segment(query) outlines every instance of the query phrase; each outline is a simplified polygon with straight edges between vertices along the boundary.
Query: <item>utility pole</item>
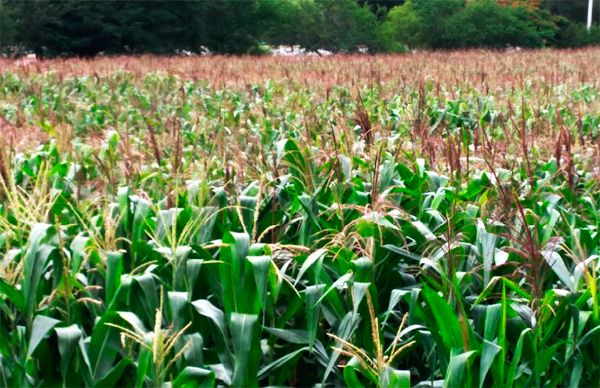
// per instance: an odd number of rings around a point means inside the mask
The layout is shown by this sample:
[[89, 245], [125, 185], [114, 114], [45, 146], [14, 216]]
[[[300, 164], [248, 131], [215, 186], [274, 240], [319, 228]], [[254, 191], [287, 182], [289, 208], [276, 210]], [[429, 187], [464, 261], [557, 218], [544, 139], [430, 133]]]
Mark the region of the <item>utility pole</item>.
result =
[[592, 25], [592, 24], [593, 4], [594, 0], [588, 0], [588, 5], [587, 24], [587, 28], [589, 31]]

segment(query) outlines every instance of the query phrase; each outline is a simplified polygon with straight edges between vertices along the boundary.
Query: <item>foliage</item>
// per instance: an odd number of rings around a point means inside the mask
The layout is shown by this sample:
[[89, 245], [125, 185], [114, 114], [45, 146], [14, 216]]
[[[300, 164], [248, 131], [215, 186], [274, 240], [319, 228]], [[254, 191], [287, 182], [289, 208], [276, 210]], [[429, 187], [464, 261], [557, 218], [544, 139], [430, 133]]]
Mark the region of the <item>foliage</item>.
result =
[[588, 31], [586, 27], [583, 23], [575, 23], [563, 17], [559, 17], [557, 20], [557, 24], [559, 28], [557, 33], [554, 37], [553, 45], [564, 48], [569, 47], [580, 47], [594, 45], [598, 45], [600, 42], [600, 29], [598, 26], [594, 26]]
[[[4, 70], [0, 75], [0, 162], [0, 380], [3, 386], [284, 386], [311, 385], [405, 387], [414, 385], [459, 386], [594, 386], [600, 379], [600, 304], [598, 290], [600, 271], [600, 156], [596, 51], [575, 51], [568, 59], [551, 52], [505, 55], [487, 52], [412, 56], [399, 65], [396, 57], [331, 59], [213, 58], [181, 63], [178, 71], [167, 72], [175, 58], [119, 58], [131, 71], [103, 71], [102, 61], [44, 61], [43, 66]], [[35, 129], [45, 135], [36, 143], [31, 139]]]
[[76, 0], [63, 1], [47, 0], [1, 0], [0, 5], [0, 31], [2, 51], [6, 53], [20, 53], [35, 52], [39, 57], [74, 56], [90, 57], [96, 55], [153, 53], [157, 54], [194, 53], [241, 54], [261, 54], [270, 52], [265, 45], [297, 45], [309, 51], [353, 52], [366, 47], [371, 52], [404, 52], [408, 48], [446, 49], [483, 47], [502, 48], [508, 45], [528, 47], [577, 47], [597, 44], [599, 36], [595, 31], [588, 33], [584, 30], [582, 18], [569, 19], [549, 13], [564, 14], [564, 4], [551, 2], [539, 9], [535, 1], [503, 2], [492, 0], [334, 0], [249, 0], [239, 1], [217, 0], [98, 1]]
[[[546, 9], [550, 10], [553, 14], [563, 16], [569, 18], [572, 22], [584, 25], [587, 19], [587, 15], [589, 0], [571, 0], [567, 2], [559, 0], [543, 0], [542, 4]], [[598, 23], [598, 13], [594, 11], [593, 17], [594, 23]], [[597, 0], [594, 0], [594, 10], [597, 11], [599, 4]]]
[[451, 48], [446, 39], [446, 35], [448, 26], [447, 19], [452, 18], [455, 14], [464, 12], [466, 0], [413, 0], [412, 5], [419, 16], [421, 21], [421, 25], [419, 29], [424, 40], [420, 43], [426, 47], [435, 48]]
[[406, 2], [401, 6], [392, 8], [380, 28], [383, 41], [389, 44], [385, 47], [392, 52], [400, 41], [409, 47], [450, 48], [471, 48], [475, 47], [504, 48], [508, 46], [533, 47], [541, 47], [558, 44], [557, 40], [576, 45], [577, 37], [562, 37], [565, 33], [563, 25], [545, 10], [532, 10], [527, 8], [502, 6], [493, 0], [481, 0], [466, 2], [451, 0], [412, 0]]
[[258, 45], [258, 33], [265, 29], [265, 22], [271, 19], [273, 2], [268, 0], [232, 1], [217, 0], [208, 2], [202, 1], [96, 1], [74, 0], [61, 2], [37, 0], [19, 2], [14, 0], [6, 0], [14, 11], [19, 28], [18, 39], [40, 56], [74, 55], [91, 56], [101, 53], [173, 53], [177, 50], [199, 51], [203, 45], [215, 52], [244, 53]]
[[274, 27], [271, 31], [269, 40], [275, 44], [299, 45], [308, 50], [315, 50], [322, 49], [334, 51], [356, 51], [359, 46], [366, 46], [374, 48], [375, 42], [375, 33], [378, 25], [376, 17], [372, 14], [366, 6], [359, 6], [355, 0], [341, 0], [337, 1], [321, 0], [301, 0], [280, 3], [278, 7], [279, 18], [282, 22]]
[[384, 45], [385, 51], [397, 52], [403, 51], [404, 46], [413, 47], [419, 47], [425, 40], [424, 33], [421, 32], [422, 16], [418, 14], [412, 1], [409, 0], [402, 5], [392, 8], [381, 25], [379, 30], [380, 38]]
[[4, 52], [4, 49], [9, 47], [15, 44], [16, 33], [16, 26], [13, 19], [13, 10], [7, 6], [6, 0], [2, 0], [0, 3], [0, 53]]
[[490, 47], [503, 48], [509, 45], [525, 47], [543, 47], [542, 35], [531, 20], [531, 12], [524, 8], [502, 7], [493, 0], [485, 0], [468, 3], [463, 11], [453, 15], [444, 22], [447, 27], [444, 37], [445, 45], [452, 47]]

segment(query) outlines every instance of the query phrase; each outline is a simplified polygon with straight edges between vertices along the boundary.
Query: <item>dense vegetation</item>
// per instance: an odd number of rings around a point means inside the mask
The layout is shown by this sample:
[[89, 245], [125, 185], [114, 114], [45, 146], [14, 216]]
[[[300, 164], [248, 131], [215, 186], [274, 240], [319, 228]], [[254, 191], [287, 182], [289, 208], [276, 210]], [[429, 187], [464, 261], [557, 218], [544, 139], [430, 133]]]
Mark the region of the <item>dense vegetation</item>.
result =
[[0, 84], [0, 380], [1, 386], [152, 386], [273, 385], [382, 386], [595, 386], [600, 380], [600, 304], [598, 292], [600, 269], [600, 80], [598, 50], [564, 52], [419, 54], [402, 57], [258, 58], [163, 59], [150, 57], [46, 62], [19, 68], [4, 63]]
[[470, 47], [504, 48], [508, 46], [535, 47], [577, 47], [600, 43], [600, 30], [597, 26], [600, 3], [594, 16], [594, 28], [588, 32], [585, 27], [587, 0], [440, 0], [255, 0], [233, 1], [170, 0], [134, 1], [117, 0], [103, 1], [71, 0], [0, 0], [0, 50], [9, 53], [35, 52], [39, 56], [93, 56], [97, 54], [144, 53], [173, 54], [180, 49], [198, 53], [207, 50], [216, 53], [263, 53], [268, 51], [265, 45], [299, 45], [309, 50], [324, 49], [336, 52], [353, 51], [365, 46], [372, 52], [401, 52], [416, 48], [443, 49]]

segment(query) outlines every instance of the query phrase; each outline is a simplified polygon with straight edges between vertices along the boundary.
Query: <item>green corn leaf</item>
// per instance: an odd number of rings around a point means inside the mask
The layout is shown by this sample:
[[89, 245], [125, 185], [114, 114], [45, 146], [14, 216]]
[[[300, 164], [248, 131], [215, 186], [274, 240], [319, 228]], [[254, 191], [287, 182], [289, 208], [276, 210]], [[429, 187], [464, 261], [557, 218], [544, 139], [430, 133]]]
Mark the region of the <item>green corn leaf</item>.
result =
[[196, 367], [191, 366], [187, 366], [181, 371], [173, 381], [173, 387], [176, 388], [209, 387], [213, 387], [215, 384], [215, 376], [213, 371], [207, 369]]
[[108, 370], [103, 376], [103, 377], [96, 381], [95, 386], [98, 387], [102, 387], [117, 386], [123, 375], [126, 369], [132, 365], [131, 359], [123, 358], [113, 367]]
[[404, 370], [398, 370], [387, 366], [381, 374], [379, 383], [381, 387], [394, 388], [410, 388], [411, 386], [410, 371]]
[[[360, 365], [358, 360], [354, 357], [349, 360], [349, 361], [345, 366], [343, 372], [344, 383], [349, 387], [364, 387], [359, 378], [358, 373]], [[372, 378], [372, 381], [378, 379]]]
[[[349, 312], [343, 317], [337, 329], [336, 333], [337, 337], [342, 339], [348, 341], [354, 332], [360, 320], [360, 316], [357, 313]], [[322, 382], [323, 383], [325, 382], [336, 365], [338, 359], [341, 354], [333, 349], [329, 358], [329, 362], [327, 363]]]
[[484, 333], [484, 339], [490, 341], [496, 337], [498, 328], [502, 317], [502, 304], [494, 304], [492, 305], [486, 306]]
[[204, 260], [200, 259], [190, 259], [186, 261], [186, 288], [188, 292], [191, 296], [200, 275], [201, 268]]
[[492, 266], [494, 264], [496, 244], [496, 236], [488, 232], [487, 231], [482, 221], [478, 219], [477, 226], [477, 244], [479, 251], [483, 261], [484, 273], [484, 284], [488, 284], [490, 277]]
[[129, 230], [130, 220], [130, 200], [129, 196], [130, 192], [128, 187], [119, 187], [117, 191], [117, 197], [120, 213], [119, 217], [121, 222], [121, 226], [122, 226], [124, 230]]
[[121, 277], [123, 273], [123, 254], [119, 252], [107, 252], [107, 265], [105, 285], [106, 291], [106, 300], [108, 305], [112, 304], [116, 295], [121, 282]]
[[340, 277], [334, 282], [330, 285], [317, 302], [318, 304], [322, 302], [331, 292], [347, 283], [352, 279], [353, 275], [352, 273], [346, 273]]
[[352, 296], [353, 312], [355, 315], [358, 314], [358, 310], [361, 303], [369, 289], [370, 283], [365, 283], [362, 282], [358, 283], [354, 283], [352, 286]]
[[130, 304], [135, 303], [141, 306], [147, 322], [154, 322], [156, 311], [159, 306], [157, 287], [154, 275], [148, 271], [147, 273], [133, 277], [132, 282], [136, 287], [130, 293]]
[[435, 241], [437, 238], [432, 232], [429, 227], [424, 224], [423, 222], [419, 221], [413, 221], [412, 224], [413, 226], [426, 240], [431, 241]]
[[475, 306], [485, 300], [494, 291], [495, 287], [498, 282], [502, 283], [503, 285], [512, 290], [520, 296], [527, 300], [531, 300], [532, 298], [531, 294], [530, 294], [516, 283], [506, 278], [498, 276], [494, 276], [489, 282], [473, 303]]
[[556, 355], [557, 351], [561, 346], [565, 346], [565, 341], [559, 341], [559, 342], [545, 349], [537, 354], [535, 360], [535, 375], [540, 376], [546, 372], [552, 360]]
[[395, 245], [390, 244], [386, 244], [381, 247], [384, 248], [400, 255], [404, 257], [408, 258], [417, 262], [418, 262], [423, 258], [419, 255], [414, 253], [406, 249]]
[[575, 357], [574, 363], [574, 367], [570, 375], [569, 383], [569, 387], [572, 388], [576, 388], [580, 387], [580, 382], [582, 375], [584, 366], [583, 364], [583, 360], [581, 355], [579, 355]]
[[501, 351], [501, 347], [494, 343], [484, 339], [481, 351], [481, 355], [479, 377], [479, 388], [483, 387], [486, 377], [492, 365], [497, 354]]
[[[462, 336], [458, 320], [455, 314], [447, 303], [434, 291], [428, 287], [424, 287], [422, 293], [426, 303], [430, 308], [440, 336], [441, 336], [446, 353], [449, 355], [453, 349], [462, 349]], [[470, 357], [470, 354], [462, 357]]]
[[563, 284], [567, 287], [572, 291], [577, 291], [577, 286], [574, 282], [571, 274], [559, 253], [553, 250], [544, 249], [541, 253], [545, 260]]
[[185, 245], [180, 245], [176, 248], [174, 260], [172, 261], [173, 271], [173, 275], [172, 286], [173, 290], [178, 291], [183, 291], [185, 288], [185, 284], [186, 280], [185, 277], [187, 268], [186, 264], [188, 257], [192, 251], [192, 247]]
[[157, 217], [157, 221], [155, 233], [158, 241], [167, 241], [167, 237], [171, 235], [172, 231], [176, 227], [178, 216], [183, 209], [179, 208], [171, 208], [173, 209], [160, 210], [156, 213]]
[[258, 386], [258, 369], [260, 361], [260, 352], [258, 344], [258, 316], [254, 315], [233, 313], [229, 323], [232, 337], [234, 368], [233, 372], [232, 385], [242, 387], [254, 387]]
[[78, 344], [83, 335], [83, 334], [79, 327], [75, 324], [67, 327], [54, 328], [57, 336], [59, 352], [61, 357], [60, 367], [63, 378], [66, 376], [70, 363], [77, 349]]
[[25, 313], [27, 309], [26, 301], [22, 293], [9, 284], [3, 279], [0, 278], [0, 293], [8, 298], [11, 302], [20, 312]]
[[146, 243], [146, 239], [145, 238], [149, 223], [152, 214], [150, 201], [140, 198], [136, 198], [134, 202], [135, 203], [135, 207], [131, 229], [131, 252], [133, 256], [133, 262], [137, 264], [142, 258], [145, 255], [143, 247]]
[[321, 285], [308, 286], [305, 290], [305, 300], [306, 310], [307, 328], [309, 340], [309, 345], [311, 349], [314, 344], [316, 338], [318, 325], [320, 314], [320, 306], [316, 303], [320, 298], [323, 294], [324, 289], [326, 285], [320, 284]]
[[355, 274], [355, 281], [363, 283], [370, 283], [372, 279], [373, 271], [373, 261], [366, 257], [361, 257], [351, 262], [354, 266]]
[[600, 325], [596, 326], [587, 332], [581, 339], [577, 345], [582, 346], [588, 344], [595, 337], [596, 337], [600, 338]]
[[210, 319], [215, 325], [219, 329], [219, 333], [222, 337], [227, 338], [227, 328], [224, 313], [207, 300], [198, 300], [193, 302], [192, 303], [193, 307], [198, 311], [198, 313]]
[[133, 328], [135, 332], [142, 336], [146, 334], [148, 331], [144, 325], [142, 321], [138, 316], [131, 312], [125, 311], [120, 311], [116, 313], [124, 320]]
[[259, 304], [264, 307], [267, 295], [267, 283], [269, 271], [271, 268], [272, 261], [270, 256], [248, 256], [247, 259], [251, 264], [252, 266], [254, 276], [254, 280], [256, 287], [256, 292], [258, 295]]
[[452, 387], [469, 386], [470, 363], [471, 361], [477, 353], [476, 351], [469, 351], [457, 354], [451, 356], [444, 384], [444, 387]]
[[26, 302], [28, 320], [30, 323], [37, 304], [37, 295], [38, 287], [47, 264], [51, 260], [52, 256], [56, 252], [55, 248], [44, 244], [45, 239], [52, 231], [52, 226], [47, 224], [37, 224], [33, 226], [30, 234], [28, 243], [29, 247], [25, 255], [25, 264], [24, 264], [22, 289]]
[[169, 291], [168, 294], [169, 306], [170, 304], [171, 320], [175, 330], [179, 330], [183, 328], [187, 322], [186, 311], [186, 307], [188, 307], [188, 292], [179, 292]]
[[244, 266], [249, 249], [250, 243], [250, 239], [248, 235], [244, 233], [226, 233], [222, 242], [228, 246], [221, 248], [221, 259], [224, 263], [219, 266], [221, 285], [223, 289], [223, 303], [227, 314], [234, 312], [242, 312], [251, 307], [244, 304], [244, 301], [249, 297], [245, 292], [245, 270]]
[[288, 342], [295, 344], [308, 344], [310, 341], [309, 337], [308, 332], [304, 330], [288, 329], [282, 329], [270, 327], [265, 327], [262, 329], [271, 334]]
[[141, 347], [140, 352], [137, 358], [136, 373], [136, 387], [140, 388], [144, 386], [148, 383], [146, 382], [152, 381], [153, 375], [157, 372], [151, 369], [153, 355], [151, 350], [145, 347]]
[[27, 350], [27, 356], [30, 357], [36, 349], [40, 343], [50, 332], [54, 327], [60, 323], [60, 321], [46, 316], [40, 315], [36, 315], [33, 321], [29, 343]]
[[318, 250], [310, 254], [306, 259], [302, 265], [294, 282], [294, 286], [298, 285], [297, 284], [309, 268], [311, 268], [317, 261], [322, 260], [327, 251], [324, 249], [318, 249]]
[[288, 353], [276, 360], [268, 364], [261, 369], [258, 373], [258, 378], [261, 379], [266, 377], [274, 370], [283, 366], [304, 352], [309, 351], [310, 347], [304, 347]]
[[87, 236], [81, 235], [77, 235], [73, 240], [70, 245], [70, 249], [72, 253], [71, 270], [75, 272], [79, 271], [81, 264], [84, 260], [87, 255], [88, 255], [89, 251], [92, 246], [92, 240]]
[[522, 331], [517, 341], [514, 352], [512, 360], [506, 376], [506, 383], [509, 387], [513, 385], [516, 377], [517, 369], [520, 363], [521, 358], [523, 351], [524, 342], [527, 335], [532, 333], [532, 329], [528, 328]]
[[[212, 322], [211, 332], [214, 342], [215, 340], [218, 357], [221, 362], [223, 373], [221, 374], [227, 376], [224, 380], [226, 383], [231, 380], [232, 370], [232, 364], [229, 340], [229, 332], [224, 313], [210, 302], [206, 300], [197, 300], [191, 303], [192, 305], [199, 314], [207, 318]], [[218, 373], [217, 376], [221, 378]]]
[[87, 352], [91, 369], [90, 373], [97, 386], [102, 381], [106, 379], [113, 379], [115, 375], [119, 375], [124, 369], [126, 365], [122, 364], [116, 370], [114, 364], [119, 346], [119, 334], [117, 330], [107, 325], [107, 323], [115, 323], [119, 315], [115, 312], [106, 312], [96, 323], [93, 328], [89, 348]]
[[203, 364], [203, 349], [204, 341], [202, 336], [198, 333], [192, 333], [194, 334], [185, 335], [183, 338], [185, 343], [190, 343], [190, 347], [184, 354], [185, 359], [188, 364], [195, 367], [201, 367]]

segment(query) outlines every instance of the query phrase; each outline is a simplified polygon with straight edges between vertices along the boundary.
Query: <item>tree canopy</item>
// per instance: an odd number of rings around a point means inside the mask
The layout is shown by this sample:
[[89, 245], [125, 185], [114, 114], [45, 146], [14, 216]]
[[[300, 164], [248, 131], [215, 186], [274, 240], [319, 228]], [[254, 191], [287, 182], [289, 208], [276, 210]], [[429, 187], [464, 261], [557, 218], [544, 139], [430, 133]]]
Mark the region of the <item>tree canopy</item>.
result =
[[366, 46], [371, 52], [382, 51], [398, 52], [413, 48], [446, 49], [476, 47], [502, 48], [507, 46], [540, 47], [551, 46], [572, 47], [598, 43], [599, 37], [597, 26], [591, 33], [584, 29], [586, 0], [573, 0], [573, 8], [567, 7], [559, 0], [536, 1], [532, 0], [251, 0], [238, 1], [218, 0], [164, 0], [142, 1], [115, 0], [101, 1], [73, 0], [0, 0], [0, 47], [3, 51], [34, 52], [41, 56], [93, 56], [98, 54], [141, 53], [171, 54], [181, 50], [196, 52], [207, 49], [215, 53], [245, 54], [259, 53], [264, 45], [298, 45], [308, 50], [353, 51]]

